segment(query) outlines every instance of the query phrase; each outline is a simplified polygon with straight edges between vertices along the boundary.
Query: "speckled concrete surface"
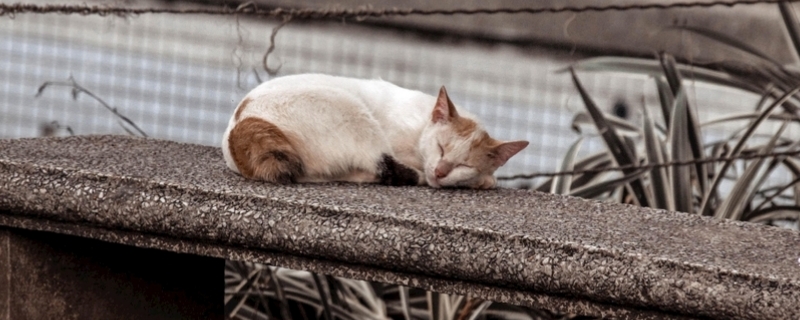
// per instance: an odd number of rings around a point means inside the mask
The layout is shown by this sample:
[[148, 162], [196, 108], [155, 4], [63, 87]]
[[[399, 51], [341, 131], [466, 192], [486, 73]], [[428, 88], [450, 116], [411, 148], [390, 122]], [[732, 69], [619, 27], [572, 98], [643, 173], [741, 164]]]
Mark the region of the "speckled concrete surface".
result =
[[451, 279], [439, 279], [417, 274], [412, 274], [335, 261], [301, 257], [275, 252], [195, 241], [187, 241], [165, 236], [128, 231], [112, 230], [87, 225], [9, 215], [4, 215], [0, 210], [0, 225], [23, 229], [52, 232], [89, 238], [147, 248], [155, 248], [180, 253], [189, 253], [232, 260], [256, 262], [299, 270], [303, 270], [354, 279], [398, 284], [440, 292], [465, 295], [478, 293], [480, 298], [555, 312], [562, 314], [577, 314], [603, 318], [644, 320], [669, 319], [696, 319], [662, 312], [594, 302], [585, 299], [565, 297], [514, 289], [496, 287]]
[[[658, 310], [671, 314], [701, 317], [755, 319], [800, 319], [800, 233], [747, 223], [719, 221], [682, 214], [571, 198], [520, 190], [437, 190], [428, 188], [340, 185], [302, 185], [278, 186], [244, 180], [225, 168], [218, 148], [128, 137], [94, 136], [84, 137], [11, 140], [0, 141], [0, 208], [21, 217], [71, 225], [95, 226], [237, 249], [242, 258], [250, 257], [246, 248], [279, 256], [296, 257], [294, 266], [329, 261], [340, 268], [359, 267], [358, 273], [385, 272], [388, 282], [425, 281], [422, 286], [467, 290], [512, 301], [549, 297], [571, 305], [573, 312], [591, 314], [625, 309]], [[323, 263], [315, 271], [326, 271]]]

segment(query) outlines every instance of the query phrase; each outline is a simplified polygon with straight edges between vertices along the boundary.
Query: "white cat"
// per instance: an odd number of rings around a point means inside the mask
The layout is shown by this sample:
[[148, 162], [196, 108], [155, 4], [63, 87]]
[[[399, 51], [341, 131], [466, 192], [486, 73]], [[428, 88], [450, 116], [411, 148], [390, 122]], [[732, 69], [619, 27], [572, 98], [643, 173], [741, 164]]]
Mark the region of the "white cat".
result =
[[416, 91], [405, 89], [381, 80], [367, 80], [316, 74], [304, 74], [277, 78], [261, 84], [245, 96], [236, 109], [223, 136], [222, 149], [227, 166], [247, 178], [279, 183], [340, 181], [394, 185], [428, 185], [436, 188], [445, 187], [493, 188], [497, 183], [492, 174], [510, 158], [528, 145], [527, 141], [502, 142], [491, 138], [473, 116], [454, 106], [442, 86], [438, 98]]

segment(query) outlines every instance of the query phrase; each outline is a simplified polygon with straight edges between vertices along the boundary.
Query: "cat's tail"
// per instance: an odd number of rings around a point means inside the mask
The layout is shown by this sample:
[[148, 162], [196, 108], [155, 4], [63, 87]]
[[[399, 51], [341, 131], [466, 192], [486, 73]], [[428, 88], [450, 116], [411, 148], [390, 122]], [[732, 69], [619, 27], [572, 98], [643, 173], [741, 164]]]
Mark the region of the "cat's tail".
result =
[[231, 130], [228, 137], [228, 150], [239, 172], [247, 178], [285, 184], [295, 182], [304, 174], [304, 166], [302, 161], [293, 145], [293, 143], [281, 129], [269, 122], [258, 118], [249, 117], [239, 121]]

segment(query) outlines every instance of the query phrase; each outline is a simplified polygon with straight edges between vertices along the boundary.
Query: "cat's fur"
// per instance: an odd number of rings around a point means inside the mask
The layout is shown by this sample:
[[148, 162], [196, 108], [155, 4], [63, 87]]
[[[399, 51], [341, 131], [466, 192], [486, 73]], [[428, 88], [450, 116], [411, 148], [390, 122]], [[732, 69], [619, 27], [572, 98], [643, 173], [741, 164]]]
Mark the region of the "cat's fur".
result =
[[502, 142], [491, 138], [472, 115], [454, 106], [443, 87], [437, 97], [399, 87], [381, 80], [366, 80], [315, 74], [305, 74], [277, 78], [261, 84], [245, 96], [236, 109], [223, 136], [222, 148], [227, 166], [248, 178], [280, 183], [341, 181], [395, 185], [429, 185], [436, 188], [455, 186], [486, 189], [494, 187], [496, 183], [492, 173], [512, 156], [527, 146], [527, 141]]

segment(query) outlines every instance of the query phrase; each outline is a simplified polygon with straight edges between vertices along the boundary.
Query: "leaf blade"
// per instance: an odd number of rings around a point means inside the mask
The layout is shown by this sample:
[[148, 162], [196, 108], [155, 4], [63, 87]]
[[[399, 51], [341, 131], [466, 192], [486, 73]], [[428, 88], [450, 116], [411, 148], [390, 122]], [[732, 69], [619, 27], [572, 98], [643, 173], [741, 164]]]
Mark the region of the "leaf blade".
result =
[[[586, 59], [577, 62], [568, 67], [556, 70], [556, 73], [568, 72], [570, 68], [581, 71], [601, 72], [599, 71], [618, 72], [655, 76], [664, 76], [660, 62], [651, 59], [616, 57], [599, 57]], [[764, 89], [760, 86], [744, 81], [726, 73], [697, 66], [688, 67], [684, 65], [676, 65], [679, 72], [691, 72], [693, 80], [730, 87], [761, 94]]]
[[[738, 220], [743, 214], [745, 205], [752, 199], [752, 195], [763, 180], [764, 179], [755, 179], [759, 172], [763, 170], [762, 166], [767, 158], [758, 158], [747, 166], [745, 171], [735, 184], [731, 191], [713, 215], [717, 218], [724, 218]], [[786, 121], [765, 147], [761, 151], [762, 154], [766, 154], [771, 153], [774, 149], [777, 141], [787, 126]], [[761, 176], [769, 174], [769, 172], [764, 172]]]
[[[692, 159], [690, 149], [689, 151], [688, 119], [686, 110], [687, 106], [684, 91], [679, 89], [672, 110], [669, 138], [670, 153], [672, 161], [689, 161]], [[674, 210], [690, 213], [693, 213], [691, 181], [691, 170], [689, 166], [683, 165], [671, 168], [671, 178], [672, 192], [674, 196]]]
[[[746, 142], [753, 134], [758, 127], [777, 107], [781, 105], [800, 90], [800, 85], [792, 90], [787, 92], [762, 111], [760, 116], [752, 121], [748, 126], [745, 132], [740, 138], [737, 143], [729, 152], [726, 156], [729, 157], [734, 157], [739, 155]], [[715, 195], [720, 182], [733, 162], [731, 161], [727, 161], [722, 163], [718, 172], [712, 180], [710, 185], [702, 199], [699, 212], [703, 213], [710, 209], [709, 207], [713, 196]]]
[[639, 169], [636, 171], [630, 172], [622, 177], [593, 184], [572, 190], [569, 195], [572, 196], [584, 198], [594, 198], [604, 193], [612, 191], [615, 188], [626, 184], [641, 178], [648, 170], [643, 169]]
[[[634, 165], [639, 162], [634, 158], [631, 152], [612, 126], [607, 121], [600, 110], [588, 94], [578, 79], [573, 68], [571, 74], [573, 82], [581, 97], [587, 110], [594, 121], [598, 131], [600, 132], [606, 145], [613, 157], [619, 166]], [[650, 202], [645, 191], [642, 181], [635, 179], [629, 182], [633, 193], [639, 205], [646, 207], [650, 205]], [[623, 173], [628, 174], [632, 173], [636, 169], [624, 169]]]
[[[693, 160], [702, 160], [704, 157], [704, 153], [702, 137], [702, 133], [696, 118], [689, 104], [687, 95], [684, 92], [681, 103], [685, 105], [685, 110], [680, 111], [686, 114], [686, 126], [688, 137], [687, 141], [690, 148]], [[678, 91], [684, 91], [682, 83], [681, 73], [676, 67], [676, 63], [673, 57], [663, 52], [660, 56], [661, 64], [668, 83], [677, 101], [678, 99]], [[706, 167], [704, 164], [697, 163], [694, 167], [700, 194], [704, 193], [708, 185]]]
[[[581, 146], [583, 140], [583, 136], [570, 146], [559, 168], [560, 172], [572, 171], [575, 163], [575, 158]], [[564, 175], [555, 177], [552, 186], [551, 193], [558, 194], [566, 194], [569, 192], [573, 177], [572, 175]]]
[[[649, 189], [652, 193], [655, 207], [658, 208], [674, 211], [674, 200], [671, 193], [672, 189], [671, 184], [666, 172], [666, 168], [661, 167], [659, 168], [654, 168], [650, 170], [651, 183]], [[644, 106], [643, 113], [644, 141], [647, 161], [651, 164], [660, 163], [665, 163], [664, 155], [661, 152], [661, 141], [657, 136], [655, 126], [648, 110]]]
[[794, 11], [791, 3], [781, 2], [778, 3], [780, 12], [784, 22], [784, 26], [786, 27], [794, 49], [795, 57], [800, 57], [800, 23], [794, 14]]

